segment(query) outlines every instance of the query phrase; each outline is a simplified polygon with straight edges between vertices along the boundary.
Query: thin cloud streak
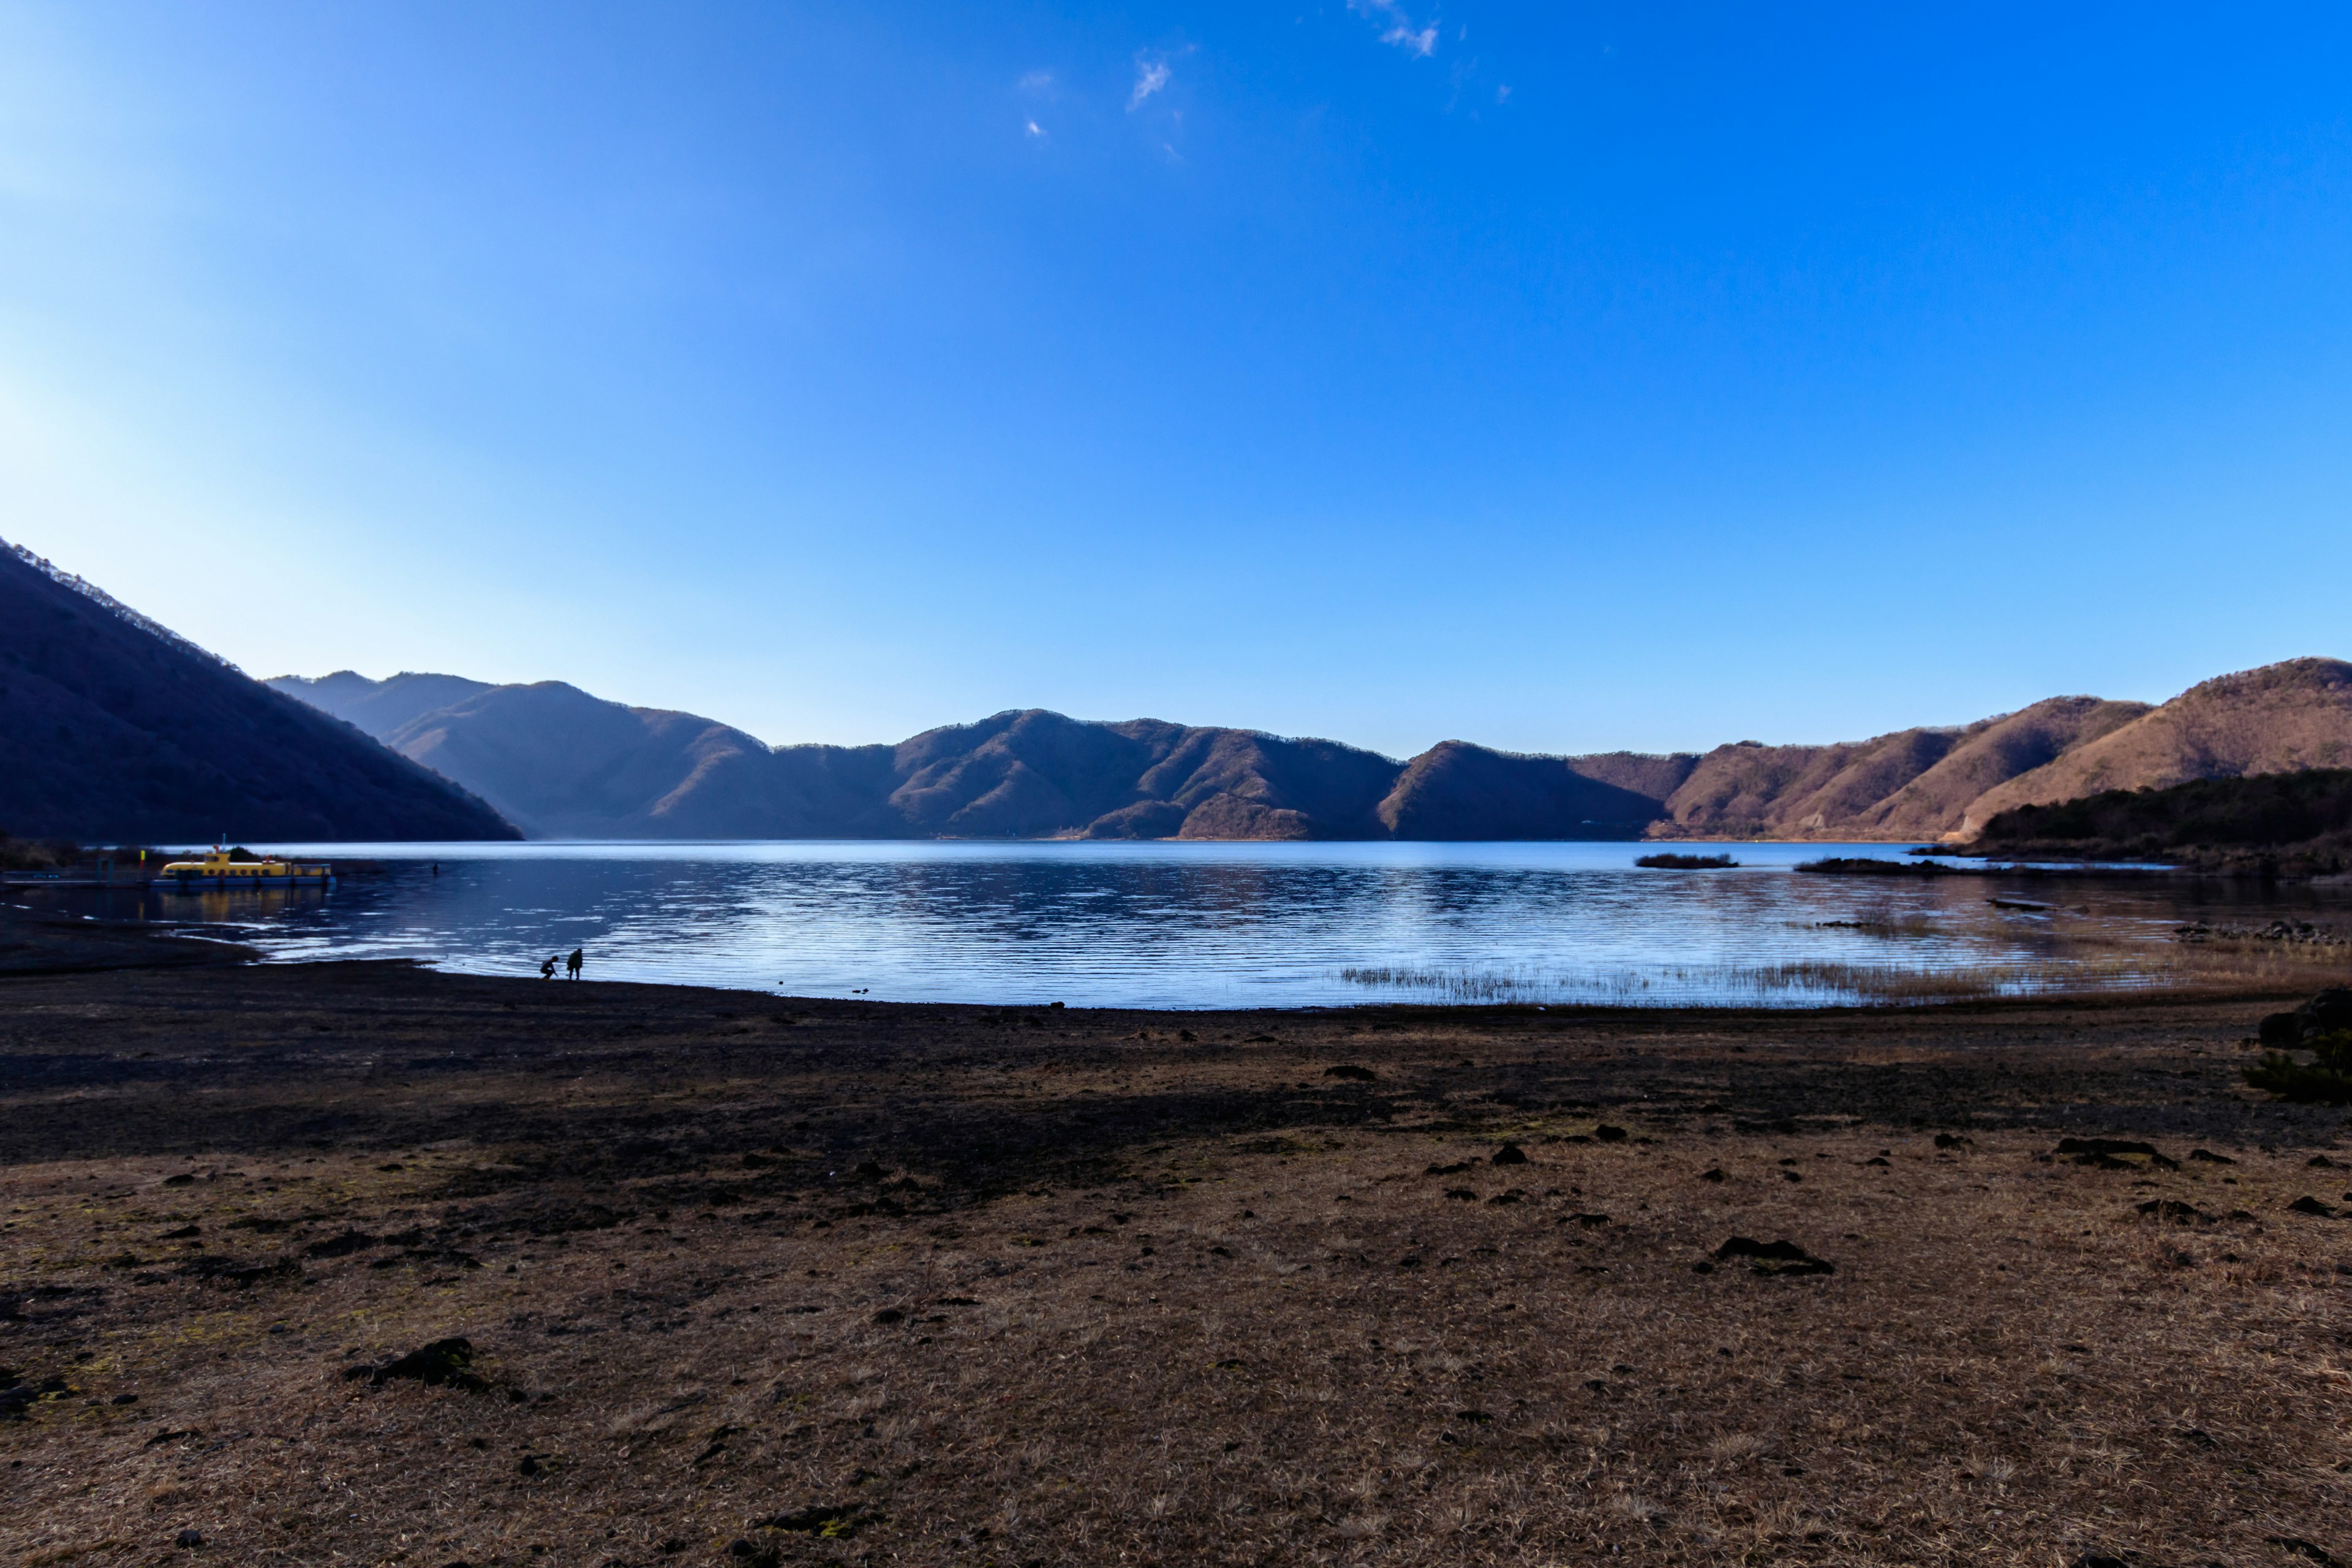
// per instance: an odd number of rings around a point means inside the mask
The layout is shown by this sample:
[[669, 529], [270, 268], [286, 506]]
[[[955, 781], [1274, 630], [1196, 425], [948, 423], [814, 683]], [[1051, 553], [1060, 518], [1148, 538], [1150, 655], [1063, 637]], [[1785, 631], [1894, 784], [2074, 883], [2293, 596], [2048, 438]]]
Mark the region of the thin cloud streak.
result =
[[1349, 8], [1378, 24], [1388, 24], [1380, 37], [1381, 42], [1402, 48], [1417, 58], [1431, 58], [1435, 52], [1439, 33], [1437, 23], [1415, 25], [1397, 0], [1349, 0]]
[[1164, 58], [1138, 56], [1138, 76], [1127, 107], [1130, 112], [1139, 108], [1146, 100], [1167, 87], [1171, 79], [1171, 69]]

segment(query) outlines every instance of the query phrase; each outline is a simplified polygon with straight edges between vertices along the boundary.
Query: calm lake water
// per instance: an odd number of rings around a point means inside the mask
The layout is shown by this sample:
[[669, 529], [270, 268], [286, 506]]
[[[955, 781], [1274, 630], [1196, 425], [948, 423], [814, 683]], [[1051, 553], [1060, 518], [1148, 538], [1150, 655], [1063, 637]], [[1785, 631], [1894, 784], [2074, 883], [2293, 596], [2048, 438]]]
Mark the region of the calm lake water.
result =
[[1903, 881], [1794, 874], [1796, 862], [1833, 853], [1893, 857], [1900, 847], [1777, 844], [1682, 847], [1736, 855], [1740, 868], [1700, 873], [1636, 869], [1640, 844], [1378, 844], [761, 843], [286, 845], [270, 849], [382, 867], [320, 890], [84, 895], [63, 905], [86, 912], [196, 921], [287, 960], [399, 956], [467, 973], [532, 974], [546, 956], [584, 947], [591, 978], [713, 984], [804, 996], [1178, 1007], [1352, 1005], [1370, 1002], [1814, 1005], [2048, 987], [2131, 987], [2162, 979], [2181, 951], [2170, 933], [2186, 918], [2250, 921], [2315, 910], [2315, 895], [2173, 882], [2063, 882], [2000, 875]]

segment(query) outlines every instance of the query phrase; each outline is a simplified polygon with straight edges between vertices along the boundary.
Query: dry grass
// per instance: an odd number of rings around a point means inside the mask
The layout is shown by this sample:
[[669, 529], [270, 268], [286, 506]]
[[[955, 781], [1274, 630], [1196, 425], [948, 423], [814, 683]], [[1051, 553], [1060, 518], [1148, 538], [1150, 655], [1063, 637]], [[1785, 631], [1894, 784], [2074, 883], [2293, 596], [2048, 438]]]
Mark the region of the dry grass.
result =
[[[719, 1563], [735, 1541], [783, 1563], [1554, 1563], [1626, 1554], [1665, 1563], [2063, 1563], [2088, 1550], [2168, 1563], [2290, 1563], [2274, 1537], [2352, 1551], [2352, 1377], [2346, 1346], [2352, 1224], [2285, 1212], [2303, 1194], [2341, 1205], [2352, 1171], [2307, 1163], [2337, 1138], [2342, 1115], [2254, 1104], [2233, 1088], [2237, 1037], [2263, 1004], [2018, 1005], [1896, 1015], [1055, 1015], [821, 1005], [627, 986], [539, 987], [345, 968], [19, 982], [7, 988], [0, 1363], [73, 1386], [0, 1427], [0, 1557], [25, 1563]], [[488, 1391], [347, 1381], [342, 1371], [455, 1333], [472, 1339]], [[1832, 1276], [1774, 1279], [1705, 1260], [1731, 1234], [1795, 1240], [1837, 1265]], [[2060, 1133], [2152, 1138], [2181, 1168], [2050, 1159]], [[193, 1277], [196, 1257], [298, 1266], [239, 1287]], [[2168, 1198], [2219, 1217], [2179, 1226], [2137, 1212]]]

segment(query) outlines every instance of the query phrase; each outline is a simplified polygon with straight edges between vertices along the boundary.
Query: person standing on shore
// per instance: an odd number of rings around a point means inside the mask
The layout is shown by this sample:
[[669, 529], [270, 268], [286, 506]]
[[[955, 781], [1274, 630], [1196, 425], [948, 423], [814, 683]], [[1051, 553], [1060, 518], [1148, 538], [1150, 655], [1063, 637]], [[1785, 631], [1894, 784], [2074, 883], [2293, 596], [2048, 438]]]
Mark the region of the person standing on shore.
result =
[[575, 948], [565, 962], [569, 978], [575, 981], [580, 977], [584, 963], [584, 949]]

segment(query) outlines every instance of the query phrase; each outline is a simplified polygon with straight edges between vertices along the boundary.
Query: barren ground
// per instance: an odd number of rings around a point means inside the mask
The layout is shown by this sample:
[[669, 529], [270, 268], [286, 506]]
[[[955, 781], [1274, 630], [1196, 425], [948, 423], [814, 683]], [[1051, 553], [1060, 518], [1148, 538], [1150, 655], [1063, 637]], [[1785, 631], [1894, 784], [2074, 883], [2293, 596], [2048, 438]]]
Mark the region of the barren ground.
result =
[[[2352, 1205], [2343, 1112], [2261, 1105], [2235, 1079], [2262, 999], [1965, 1006], [1830, 1013], [1412, 1010], [1187, 1015], [870, 1005], [630, 985], [470, 980], [373, 963], [29, 976], [0, 982], [0, 1364], [42, 1395], [0, 1426], [0, 1560], [32, 1563], [1865, 1563], [2307, 1564], [2352, 1551], [2352, 1221], [2288, 1209]], [[471, 1342], [460, 1385], [345, 1375], [453, 1335]], [[1770, 1276], [1713, 1254], [1731, 1236], [1795, 1242], [1835, 1271]], [[2055, 1155], [2061, 1137], [2151, 1141], [2171, 1163]]]

